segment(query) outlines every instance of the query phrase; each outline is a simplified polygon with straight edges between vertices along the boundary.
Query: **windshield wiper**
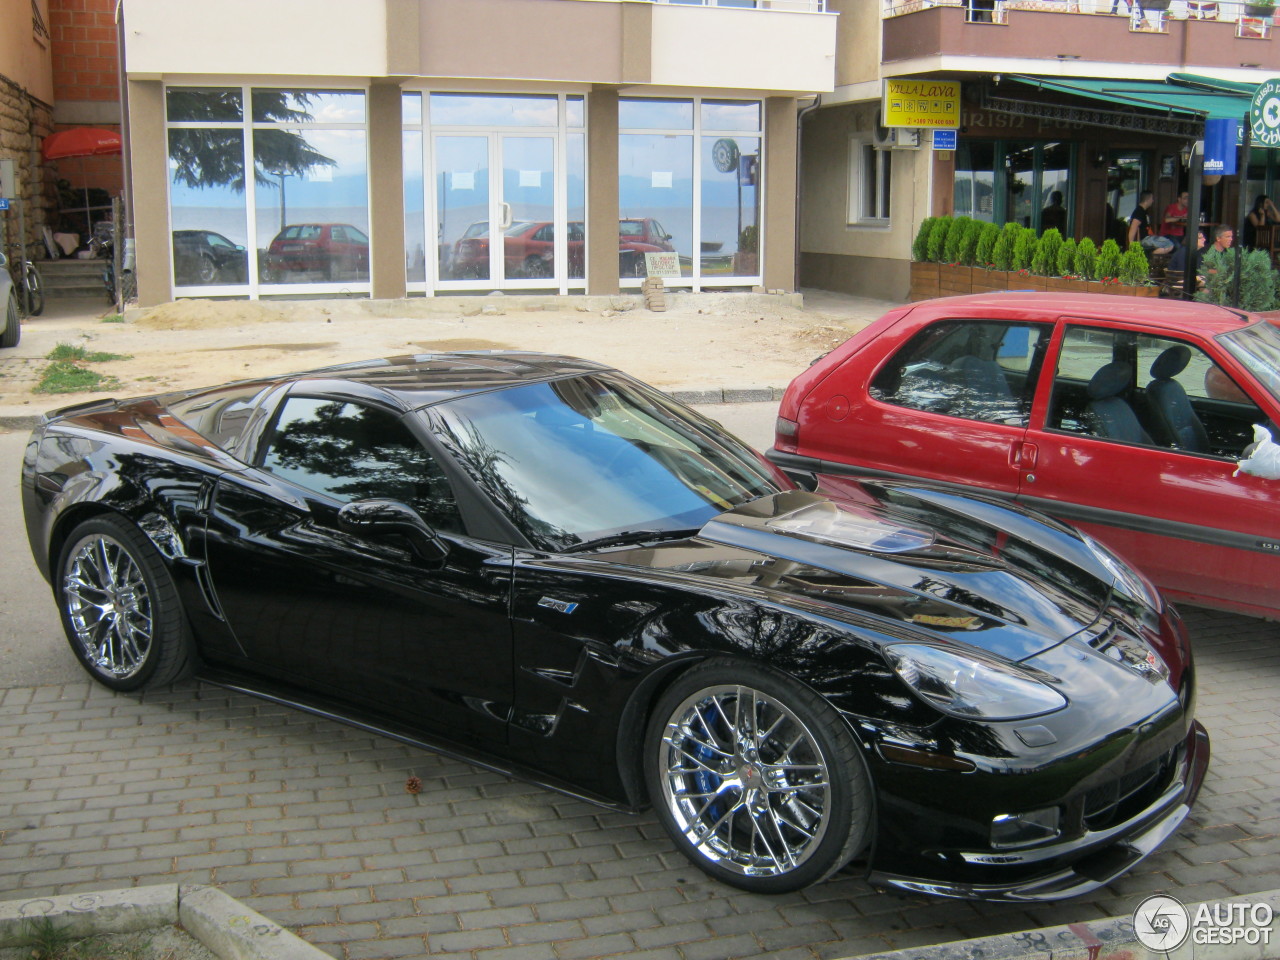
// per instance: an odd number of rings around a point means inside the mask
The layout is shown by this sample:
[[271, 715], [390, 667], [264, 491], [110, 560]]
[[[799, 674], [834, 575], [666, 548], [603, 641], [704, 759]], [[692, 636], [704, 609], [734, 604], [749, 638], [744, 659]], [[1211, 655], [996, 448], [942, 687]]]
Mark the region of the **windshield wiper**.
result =
[[645, 529], [621, 532], [575, 544], [565, 552], [577, 553], [617, 545], [636, 545], [663, 540], [676, 540], [689, 538], [700, 532], [701, 527], [682, 529]]

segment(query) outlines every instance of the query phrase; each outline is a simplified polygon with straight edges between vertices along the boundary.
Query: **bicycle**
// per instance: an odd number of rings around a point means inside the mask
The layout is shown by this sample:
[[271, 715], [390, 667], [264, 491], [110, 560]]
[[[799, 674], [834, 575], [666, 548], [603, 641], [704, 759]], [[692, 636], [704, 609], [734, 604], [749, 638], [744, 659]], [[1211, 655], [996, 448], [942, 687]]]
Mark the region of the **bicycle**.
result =
[[[20, 310], [24, 317], [40, 316], [45, 306], [45, 297], [42, 279], [35, 265], [31, 260], [13, 256], [9, 261], [10, 270], [13, 276], [14, 288]], [[11, 245], [13, 249], [17, 249], [16, 245]]]

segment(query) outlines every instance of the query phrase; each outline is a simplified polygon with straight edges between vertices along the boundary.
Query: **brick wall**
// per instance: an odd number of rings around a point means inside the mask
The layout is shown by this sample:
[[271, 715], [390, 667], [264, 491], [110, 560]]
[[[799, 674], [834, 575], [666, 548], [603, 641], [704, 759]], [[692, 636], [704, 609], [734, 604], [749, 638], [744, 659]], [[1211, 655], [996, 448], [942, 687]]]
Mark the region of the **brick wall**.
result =
[[[57, 130], [84, 125], [120, 130], [120, 94], [118, 78], [118, 56], [115, 17], [116, 0], [49, 0], [49, 13], [55, 106], [54, 120]], [[123, 190], [123, 170], [120, 156], [78, 159], [56, 161], [57, 178], [67, 180], [74, 187], [101, 188], [116, 196]]]

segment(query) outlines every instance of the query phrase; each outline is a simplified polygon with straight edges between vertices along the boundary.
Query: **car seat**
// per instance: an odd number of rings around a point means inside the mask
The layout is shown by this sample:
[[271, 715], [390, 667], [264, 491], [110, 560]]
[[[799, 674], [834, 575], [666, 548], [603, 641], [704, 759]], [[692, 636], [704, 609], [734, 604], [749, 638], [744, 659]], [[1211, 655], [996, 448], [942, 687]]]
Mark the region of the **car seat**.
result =
[[1151, 365], [1150, 374], [1153, 378], [1146, 388], [1152, 428], [1158, 442], [1173, 447], [1193, 452], [1206, 453], [1210, 449], [1206, 430], [1192, 406], [1181, 384], [1174, 378], [1186, 368], [1192, 357], [1191, 349], [1183, 345], [1175, 345], [1164, 350]]
[[1125, 362], [1114, 361], [1105, 365], [1095, 372], [1087, 387], [1088, 402], [1086, 409], [1085, 418], [1093, 433], [1101, 437], [1129, 442], [1150, 444], [1151, 440], [1129, 404], [1122, 395], [1132, 383], [1131, 369]]

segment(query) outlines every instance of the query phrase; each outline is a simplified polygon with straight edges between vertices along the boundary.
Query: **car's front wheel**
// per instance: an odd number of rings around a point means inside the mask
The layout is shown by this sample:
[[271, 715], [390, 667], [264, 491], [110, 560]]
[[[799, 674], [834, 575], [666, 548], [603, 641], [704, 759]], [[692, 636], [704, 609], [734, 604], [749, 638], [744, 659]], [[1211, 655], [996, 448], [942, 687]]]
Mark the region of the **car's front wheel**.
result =
[[728, 884], [758, 893], [783, 893], [817, 883], [845, 864], [866, 845], [872, 825], [871, 783], [854, 740], [840, 716], [825, 700], [796, 680], [753, 663], [714, 659], [689, 670], [662, 695], [650, 722], [645, 741], [645, 772], [650, 798], [663, 825], [682, 852], [703, 871]]
[[75, 655], [94, 678], [109, 688], [125, 691], [171, 683], [185, 675], [193, 664], [191, 639], [176, 587], [157, 550], [137, 528], [121, 518], [103, 515], [84, 522], [73, 530], [60, 553], [54, 584], [63, 627]]

